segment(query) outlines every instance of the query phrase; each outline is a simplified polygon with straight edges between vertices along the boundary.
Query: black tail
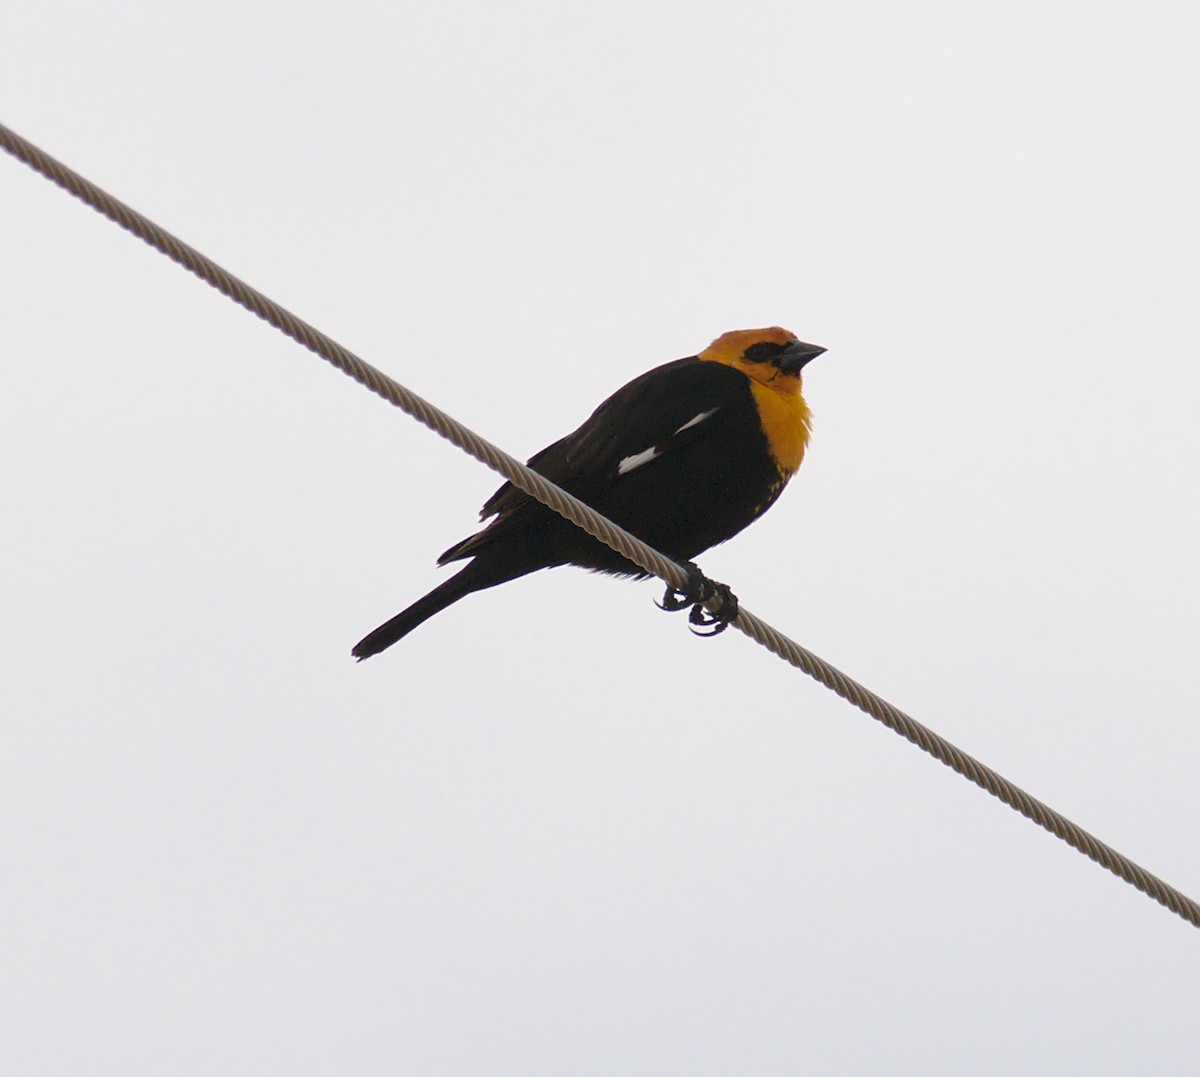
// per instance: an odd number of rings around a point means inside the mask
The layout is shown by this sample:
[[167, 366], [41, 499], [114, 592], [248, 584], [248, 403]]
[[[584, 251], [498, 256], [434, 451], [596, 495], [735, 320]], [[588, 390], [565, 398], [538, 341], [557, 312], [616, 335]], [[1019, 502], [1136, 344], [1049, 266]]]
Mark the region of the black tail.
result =
[[429, 618], [478, 588], [478, 584], [470, 578], [470, 564], [468, 566], [360, 640], [352, 650], [352, 655], [360, 661], [372, 656], [391, 646]]
[[353, 647], [352, 654], [359, 662], [378, 653], [394, 644], [428, 619], [468, 594], [491, 587], [526, 574], [542, 566], [536, 564], [524, 565], [518, 568], [483, 564], [476, 558], [454, 575], [400, 613], [368, 634]]

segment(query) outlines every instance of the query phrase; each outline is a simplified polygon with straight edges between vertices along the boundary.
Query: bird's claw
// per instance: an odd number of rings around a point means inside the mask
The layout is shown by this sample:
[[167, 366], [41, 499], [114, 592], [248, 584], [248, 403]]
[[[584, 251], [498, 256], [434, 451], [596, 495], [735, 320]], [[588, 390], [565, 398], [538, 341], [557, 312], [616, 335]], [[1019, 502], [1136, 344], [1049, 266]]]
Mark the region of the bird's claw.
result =
[[669, 612], [677, 612], [695, 605], [694, 601], [685, 592], [676, 590], [673, 586], [668, 585], [661, 602], [656, 602], [660, 609]]
[[707, 609], [703, 603], [694, 604], [689, 614], [689, 627], [693, 634], [706, 637], [720, 634], [737, 618], [739, 610], [738, 600], [729, 587], [725, 584], [709, 581], [713, 591], [709, 597], [717, 596], [720, 600], [720, 609], [715, 613]]
[[677, 612], [704, 602], [713, 592], [713, 584], [700, 571], [694, 563], [685, 562], [683, 566], [688, 577], [682, 590], [668, 584], [662, 602], [656, 603], [662, 609], [669, 612]]
[[[727, 585], [709, 580], [694, 564], [689, 562], [684, 565], [688, 576], [687, 582], [681, 590], [669, 584], [658, 607], [669, 612], [677, 612], [690, 607], [689, 620], [690, 631], [699, 636], [714, 636], [723, 632], [738, 615], [738, 600]], [[705, 603], [715, 597], [720, 599], [719, 609], [715, 613], [705, 608]]]

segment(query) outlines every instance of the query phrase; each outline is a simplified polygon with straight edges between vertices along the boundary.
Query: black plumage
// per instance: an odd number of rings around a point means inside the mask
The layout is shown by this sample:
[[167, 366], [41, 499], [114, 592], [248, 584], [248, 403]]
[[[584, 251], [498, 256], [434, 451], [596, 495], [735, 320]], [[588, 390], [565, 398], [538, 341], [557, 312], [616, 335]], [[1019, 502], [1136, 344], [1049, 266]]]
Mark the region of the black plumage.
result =
[[[795, 383], [803, 440], [807, 439], [807, 412], [799, 395], [799, 366], [824, 349], [799, 343], [792, 335], [778, 329], [727, 334], [700, 356], [676, 360], [641, 375], [613, 394], [575, 431], [530, 458], [529, 466], [673, 559], [689, 562], [705, 549], [729, 539], [763, 513], [778, 496], [791, 473], [788, 464], [777, 459], [752, 385], [780, 376]], [[439, 565], [470, 559], [458, 573], [361, 640], [352, 651], [361, 660], [382, 650], [458, 599], [543, 568], [569, 564], [620, 576], [645, 577], [643, 570], [507, 482], [485, 504], [480, 516], [491, 523], [441, 554]], [[756, 342], [735, 350], [713, 351], [725, 340], [743, 335]], [[767, 346], [756, 359], [754, 346]]]

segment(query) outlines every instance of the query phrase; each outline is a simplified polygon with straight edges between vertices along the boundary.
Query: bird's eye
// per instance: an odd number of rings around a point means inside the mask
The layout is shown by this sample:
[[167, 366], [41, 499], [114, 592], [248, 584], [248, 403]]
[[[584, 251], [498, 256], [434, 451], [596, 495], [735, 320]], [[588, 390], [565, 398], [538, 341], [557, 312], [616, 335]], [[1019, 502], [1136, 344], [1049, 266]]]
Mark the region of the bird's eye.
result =
[[786, 345], [768, 341], [762, 341], [749, 346], [742, 355], [745, 359], [752, 362], [765, 362], [775, 358], [785, 350]]

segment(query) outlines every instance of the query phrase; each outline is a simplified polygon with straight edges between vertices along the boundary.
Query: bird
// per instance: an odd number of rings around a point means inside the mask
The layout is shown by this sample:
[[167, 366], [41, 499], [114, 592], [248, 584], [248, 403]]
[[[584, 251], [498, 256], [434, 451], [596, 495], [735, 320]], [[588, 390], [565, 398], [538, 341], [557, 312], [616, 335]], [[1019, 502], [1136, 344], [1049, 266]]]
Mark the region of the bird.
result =
[[[801, 369], [827, 349], [800, 341], [791, 331], [777, 327], [726, 332], [697, 354], [661, 365], [635, 378], [604, 401], [579, 428], [530, 457], [527, 465], [680, 564], [688, 573], [688, 585], [681, 590], [669, 586], [660, 607], [673, 611], [690, 607], [692, 625], [712, 625], [712, 635], [736, 617], [737, 600], [728, 587], [707, 579], [692, 562], [698, 554], [736, 535], [770, 508], [801, 464], [810, 437], [811, 414], [802, 392]], [[390, 647], [428, 619], [465, 596], [546, 568], [569, 564], [620, 577], [647, 578], [648, 572], [506, 481], [485, 503], [479, 517], [490, 524], [449, 548], [438, 559], [439, 566], [466, 559], [463, 569], [356, 643], [351, 655], [361, 661]], [[717, 614], [706, 612], [702, 605], [716, 594], [721, 599]]]

